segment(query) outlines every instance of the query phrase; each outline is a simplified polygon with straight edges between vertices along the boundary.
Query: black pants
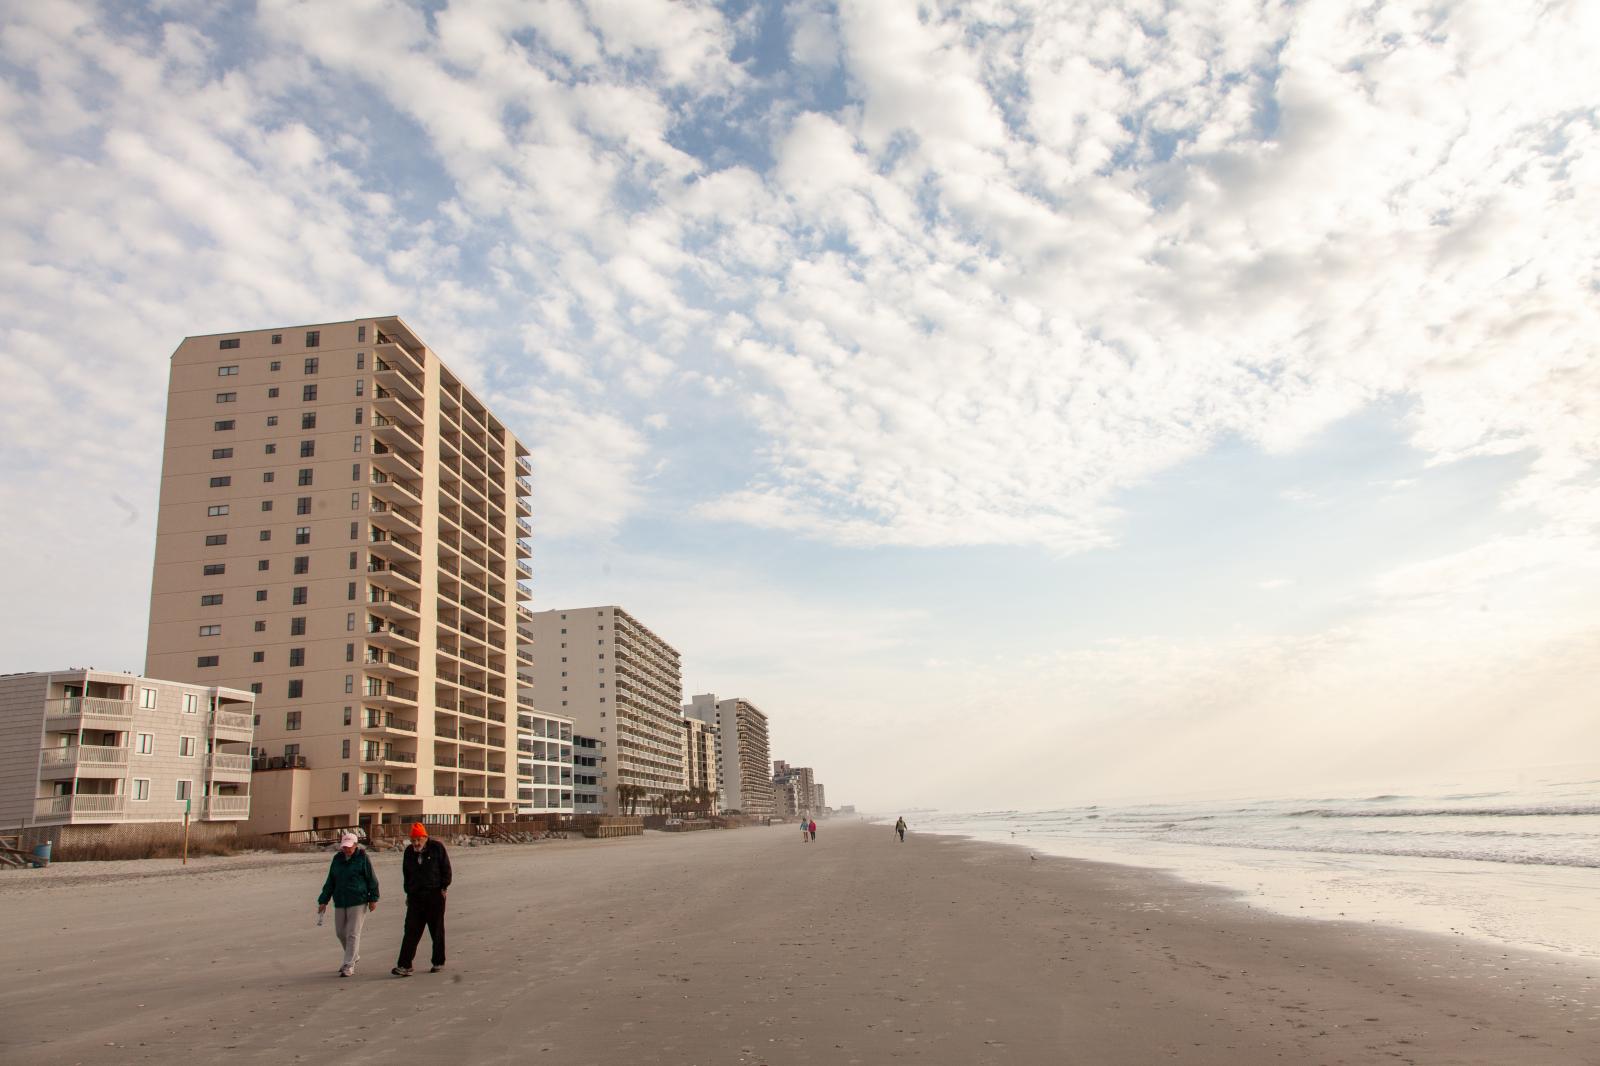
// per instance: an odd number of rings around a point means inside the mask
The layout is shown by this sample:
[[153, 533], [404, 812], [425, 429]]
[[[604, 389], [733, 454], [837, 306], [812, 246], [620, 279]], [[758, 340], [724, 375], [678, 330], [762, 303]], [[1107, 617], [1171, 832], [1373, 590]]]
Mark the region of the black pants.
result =
[[397, 965], [403, 969], [411, 969], [424, 928], [429, 932], [432, 944], [432, 965], [441, 966], [446, 962], [444, 921], [446, 905], [446, 894], [436, 890], [413, 893], [408, 896], [403, 938]]

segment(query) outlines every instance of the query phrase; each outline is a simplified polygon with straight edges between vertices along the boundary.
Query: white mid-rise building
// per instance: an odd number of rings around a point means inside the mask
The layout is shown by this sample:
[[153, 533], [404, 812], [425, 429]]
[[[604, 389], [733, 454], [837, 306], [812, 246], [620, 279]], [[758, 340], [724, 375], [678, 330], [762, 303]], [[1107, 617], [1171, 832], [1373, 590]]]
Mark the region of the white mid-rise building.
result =
[[573, 732], [571, 719], [519, 708], [517, 749], [518, 815], [574, 814], [573, 767]]

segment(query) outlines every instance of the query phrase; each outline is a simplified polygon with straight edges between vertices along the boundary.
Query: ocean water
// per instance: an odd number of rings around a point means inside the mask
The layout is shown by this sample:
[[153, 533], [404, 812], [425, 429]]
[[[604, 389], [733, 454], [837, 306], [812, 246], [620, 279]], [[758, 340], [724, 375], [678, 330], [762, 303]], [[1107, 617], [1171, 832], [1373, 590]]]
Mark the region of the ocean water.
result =
[[1046, 811], [920, 812], [906, 816], [914, 831], [954, 834], [1026, 847], [1037, 852], [1164, 869], [1186, 879], [1232, 889], [1249, 905], [1291, 915], [1379, 923], [1582, 957], [1600, 963], [1600, 766], [1562, 772], [1497, 774], [1414, 789], [1257, 800], [1217, 799], [1079, 806]]

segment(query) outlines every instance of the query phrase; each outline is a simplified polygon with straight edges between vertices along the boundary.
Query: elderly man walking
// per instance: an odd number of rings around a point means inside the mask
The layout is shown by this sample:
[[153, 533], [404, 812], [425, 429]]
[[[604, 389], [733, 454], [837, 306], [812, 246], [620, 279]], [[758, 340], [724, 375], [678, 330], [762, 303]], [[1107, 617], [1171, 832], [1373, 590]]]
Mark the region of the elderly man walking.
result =
[[328, 874], [318, 900], [319, 915], [325, 912], [331, 900], [335, 908], [335, 934], [344, 949], [343, 962], [339, 971], [339, 977], [353, 976], [359, 956], [359, 945], [367, 913], [375, 909], [379, 898], [379, 886], [369, 856], [359, 845], [358, 837], [353, 832], [345, 832], [340, 839], [340, 847], [331, 860]]
[[432, 947], [431, 972], [440, 972], [445, 966], [445, 918], [446, 896], [453, 876], [445, 845], [429, 838], [426, 827], [419, 822], [413, 824], [410, 831], [411, 843], [404, 853], [402, 869], [407, 905], [403, 939], [397, 964], [390, 972], [396, 977], [407, 977], [413, 974], [413, 962], [424, 927], [429, 931]]

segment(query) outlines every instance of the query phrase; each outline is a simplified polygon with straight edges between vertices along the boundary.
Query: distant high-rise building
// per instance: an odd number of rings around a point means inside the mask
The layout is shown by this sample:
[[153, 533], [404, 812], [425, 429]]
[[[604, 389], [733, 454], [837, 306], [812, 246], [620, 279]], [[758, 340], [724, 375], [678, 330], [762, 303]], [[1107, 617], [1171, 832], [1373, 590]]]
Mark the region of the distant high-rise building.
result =
[[700, 694], [683, 706], [683, 714], [717, 725], [718, 731], [718, 769], [723, 809], [759, 817], [772, 817], [775, 813], [766, 715], [751, 702], [738, 698], [718, 700], [714, 694]]
[[253, 827], [426, 821], [444, 824], [512, 819], [519, 807], [516, 626], [529, 591], [530, 469], [525, 446], [398, 317], [373, 317], [344, 322], [189, 337], [172, 356], [146, 668], [152, 674], [254, 691], [260, 753], [306, 763], [311, 787], [281, 790], [296, 809], [252, 816]]
[[532, 612], [522, 622], [522, 635], [532, 646], [534, 700], [541, 709], [572, 718], [576, 733], [605, 743], [606, 788], [596, 788], [601, 814], [655, 810], [663, 797], [685, 791], [685, 736], [679, 709], [682, 697], [680, 656], [676, 650], [618, 606], [599, 606]]

